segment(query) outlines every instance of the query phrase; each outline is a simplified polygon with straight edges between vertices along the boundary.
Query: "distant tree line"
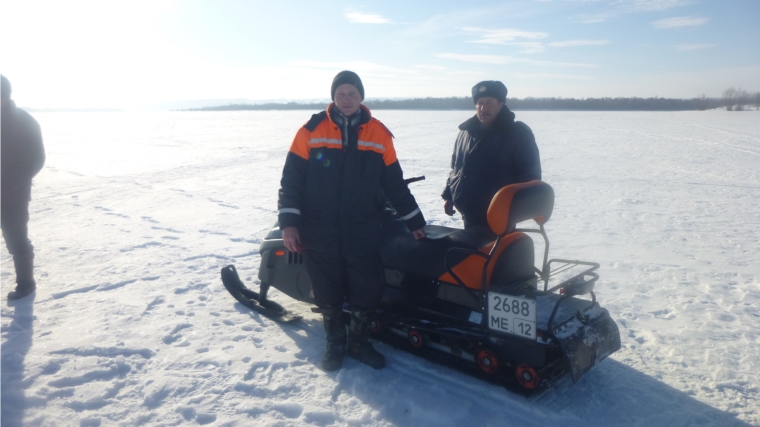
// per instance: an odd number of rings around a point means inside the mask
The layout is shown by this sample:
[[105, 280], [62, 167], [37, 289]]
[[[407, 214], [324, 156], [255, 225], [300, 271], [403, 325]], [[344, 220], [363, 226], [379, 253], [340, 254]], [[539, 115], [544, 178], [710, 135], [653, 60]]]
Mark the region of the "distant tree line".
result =
[[[514, 110], [568, 110], [591, 111], [680, 111], [701, 109], [696, 99], [679, 99], [654, 97], [650, 98], [613, 98], [609, 97], [577, 99], [573, 98], [534, 98], [508, 100], [507, 104]], [[720, 99], [705, 98], [703, 101], [706, 108], [716, 108], [720, 106]]]
[[748, 93], [745, 89], [731, 87], [723, 91], [723, 99], [724, 105], [728, 111], [742, 111], [748, 106], [754, 106], [756, 110], [760, 109], [760, 92], [753, 94]]
[[[732, 88], [724, 91], [723, 98], [708, 98], [703, 94], [693, 99], [651, 98], [585, 98], [581, 99], [571, 98], [536, 98], [530, 97], [522, 99], [508, 98], [506, 104], [512, 110], [552, 110], [575, 111], [671, 111], [704, 110], [725, 107], [729, 110], [738, 111], [751, 104], [760, 109], [760, 92], [751, 96], [745, 90]], [[473, 98], [463, 97], [432, 98], [428, 97], [402, 100], [368, 100], [363, 103], [372, 110], [474, 110]], [[326, 107], [326, 103], [301, 103], [290, 102], [286, 103], [251, 104], [235, 104], [223, 106], [196, 108], [187, 111], [222, 111], [245, 110], [320, 110]]]

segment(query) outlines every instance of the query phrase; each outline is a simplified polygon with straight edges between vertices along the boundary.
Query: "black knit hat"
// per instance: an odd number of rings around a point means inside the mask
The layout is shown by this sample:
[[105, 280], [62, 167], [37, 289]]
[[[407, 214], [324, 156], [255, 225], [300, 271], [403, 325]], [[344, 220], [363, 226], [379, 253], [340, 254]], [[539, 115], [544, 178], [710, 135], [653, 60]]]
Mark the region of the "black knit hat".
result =
[[472, 89], [473, 102], [476, 103], [479, 98], [484, 97], [492, 97], [503, 103], [506, 102], [507, 93], [508, 93], [506, 86], [500, 81], [483, 81], [476, 84]]
[[11, 85], [9, 81], [4, 75], [0, 75], [0, 93], [3, 98], [7, 98], [10, 99], [12, 89]]
[[335, 77], [332, 84], [331, 89], [331, 99], [334, 100], [335, 92], [338, 87], [343, 84], [349, 84], [355, 86], [361, 96], [362, 100], [364, 100], [364, 88], [361, 80], [357, 74], [351, 71], [340, 71]]

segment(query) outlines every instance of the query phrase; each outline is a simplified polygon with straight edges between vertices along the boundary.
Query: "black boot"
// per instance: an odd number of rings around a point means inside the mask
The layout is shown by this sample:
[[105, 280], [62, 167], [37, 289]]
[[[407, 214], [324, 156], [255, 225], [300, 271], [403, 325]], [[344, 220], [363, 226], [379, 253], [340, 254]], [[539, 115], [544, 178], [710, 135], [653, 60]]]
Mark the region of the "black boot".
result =
[[23, 298], [36, 290], [36, 283], [33, 276], [33, 267], [34, 253], [30, 252], [25, 254], [18, 254], [13, 256], [17, 284], [16, 289], [8, 293], [8, 300], [15, 300]]
[[339, 309], [324, 309], [323, 314], [324, 326], [326, 333], [327, 342], [326, 349], [322, 357], [322, 369], [326, 371], [334, 371], [340, 369], [346, 352], [346, 338], [347, 340], [346, 327], [342, 311]]
[[374, 349], [373, 345], [369, 341], [369, 325], [371, 318], [370, 312], [357, 309], [353, 309], [349, 330], [347, 355], [376, 369], [380, 369], [385, 367], [385, 359], [383, 355]]

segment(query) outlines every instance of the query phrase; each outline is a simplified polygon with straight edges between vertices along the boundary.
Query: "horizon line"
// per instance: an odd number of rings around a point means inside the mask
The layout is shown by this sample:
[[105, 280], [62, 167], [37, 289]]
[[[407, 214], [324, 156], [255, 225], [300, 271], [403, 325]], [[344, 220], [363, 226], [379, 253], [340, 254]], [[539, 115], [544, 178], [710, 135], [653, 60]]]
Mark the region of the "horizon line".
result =
[[[77, 107], [79, 108], [18, 106], [23, 109], [36, 112], [112, 112], [140, 110], [187, 111], [221, 107], [246, 106], [261, 106], [270, 105], [274, 106], [299, 105], [310, 108], [317, 104], [330, 105], [333, 101], [324, 98], [306, 99], [256, 100], [247, 99], [243, 103], [241, 98], [197, 98], [183, 100], [167, 101], [123, 107]], [[703, 95], [687, 98], [667, 98], [656, 96], [646, 97], [625, 97], [621, 96], [615, 97], [610, 96], [577, 98], [573, 97], [541, 97], [507, 98], [506, 104], [511, 100], [516, 101], [536, 100], [541, 101], [552, 100], [575, 101], [602, 100], [658, 100], [681, 101], [693, 101], [702, 99], [714, 101], [725, 99], [721, 97], [708, 97]], [[471, 96], [455, 96], [435, 97], [420, 97], [398, 98], [393, 97], [385, 98], [368, 98], [362, 101], [362, 104], [376, 102], [399, 102], [421, 100], [471, 100]], [[201, 103], [206, 101], [212, 105], [196, 106], [181, 106], [181, 104]]]

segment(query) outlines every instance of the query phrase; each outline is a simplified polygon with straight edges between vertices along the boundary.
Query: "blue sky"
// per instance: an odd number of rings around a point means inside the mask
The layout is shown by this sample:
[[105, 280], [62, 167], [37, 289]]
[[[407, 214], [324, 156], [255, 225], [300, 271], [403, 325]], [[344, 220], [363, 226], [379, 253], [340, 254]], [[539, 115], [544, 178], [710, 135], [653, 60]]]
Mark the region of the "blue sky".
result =
[[186, 99], [327, 100], [332, 77], [343, 68], [358, 71], [364, 82], [367, 98], [392, 98], [466, 96], [478, 80], [501, 80], [509, 87], [509, 97], [662, 97], [693, 98], [703, 93], [716, 98], [727, 87], [740, 87], [752, 92], [760, 91], [760, 0], [646, 0], [614, 1], [593, 0], [453, 1], [314, 2], [300, 1], [189, 1], [163, 0], [39, 2], [1, 0], [0, 71], [11, 79], [18, 105], [36, 107], [126, 107]]

